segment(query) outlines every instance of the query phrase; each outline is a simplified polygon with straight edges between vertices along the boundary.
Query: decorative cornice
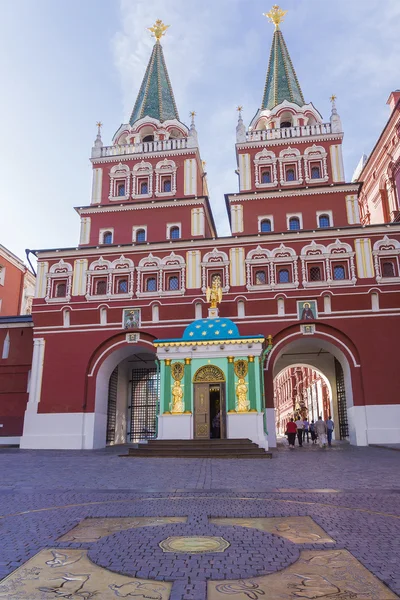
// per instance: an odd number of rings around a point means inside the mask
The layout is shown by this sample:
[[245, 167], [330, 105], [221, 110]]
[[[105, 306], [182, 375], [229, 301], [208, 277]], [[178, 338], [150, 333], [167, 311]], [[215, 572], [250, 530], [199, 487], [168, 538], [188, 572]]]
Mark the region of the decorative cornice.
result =
[[228, 201], [236, 203], [245, 201], [284, 197], [289, 197], [315, 195], [330, 194], [341, 192], [346, 193], [348, 192], [353, 193], [358, 190], [359, 184], [355, 183], [347, 186], [339, 186], [327, 187], [323, 189], [319, 187], [314, 188], [309, 186], [308, 189], [299, 189], [279, 191], [261, 190], [251, 193], [227, 194]]
[[216, 340], [194, 341], [183, 341], [179, 340], [173, 341], [153, 341], [153, 345], [160, 348], [164, 347], [183, 346], [198, 346], [238, 344], [258, 343], [262, 343], [266, 340], [262, 336], [257, 338], [232, 339], [224, 340], [226, 339]]
[[93, 207], [75, 208], [76, 211], [81, 215], [101, 213], [120, 212], [151, 209], [176, 207], [179, 206], [194, 206], [198, 205], [202, 206], [207, 204], [205, 196], [204, 197], [191, 200], [183, 200], [177, 199], [172, 202], [161, 199], [154, 201], [150, 201], [146, 203], [136, 204], [137, 203], [118, 205], [102, 205]]
[[339, 141], [343, 140], [344, 134], [340, 133], [338, 134], [327, 134], [315, 136], [308, 136], [292, 138], [285, 138], [273, 140], [264, 140], [249, 142], [241, 142], [236, 144], [237, 150], [243, 149], [254, 148], [256, 149], [264, 147], [268, 148], [271, 146], [286, 146], [290, 143], [295, 144], [307, 144], [317, 142], [322, 142], [339, 140]]
[[147, 152], [127, 154], [122, 154], [106, 157], [94, 158], [90, 158], [91, 164], [99, 164], [108, 163], [119, 162], [127, 160], [141, 160], [150, 158], [154, 158], [176, 156], [181, 156], [187, 154], [195, 154], [199, 152], [197, 146], [192, 148], [181, 149], [173, 150], [168, 150], [157, 152]]

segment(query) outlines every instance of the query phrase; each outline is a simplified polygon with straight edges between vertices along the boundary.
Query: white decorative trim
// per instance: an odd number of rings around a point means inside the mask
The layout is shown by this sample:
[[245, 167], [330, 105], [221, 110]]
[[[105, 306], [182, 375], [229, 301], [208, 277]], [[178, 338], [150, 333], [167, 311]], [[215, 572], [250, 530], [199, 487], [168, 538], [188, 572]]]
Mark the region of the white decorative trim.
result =
[[[313, 146], [306, 148], [304, 152], [304, 167], [305, 179], [306, 183], [323, 183], [328, 181], [327, 153], [323, 146], [316, 146], [314, 143]], [[311, 176], [311, 171], [310, 162], [313, 161], [318, 161], [320, 164], [321, 174], [321, 178], [313, 179]]]
[[[107, 228], [103, 228], [99, 229], [99, 236], [98, 241], [99, 245], [106, 245], [113, 244], [114, 242], [114, 229], [113, 227], [109, 227]], [[103, 239], [105, 233], [109, 233], [107, 232], [111, 233], [112, 238], [110, 243], [109, 244], [104, 242]]]
[[299, 213], [288, 213], [286, 214], [286, 218], [287, 230], [295, 232], [299, 230], [292, 230], [290, 228], [290, 220], [291, 218], [295, 218], [297, 217], [299, 219], [300, 229], [303, 229], [303, 224], [302, 213], [298, 212]]
[[217, 250], [215, 247], [212, 251], [208, 252], [204, 255], [201, 263], [202, 271], [202, 290], [205, 294], [208, 283], [207, 276], [208, 270], [220, 267], [222, 268], [223, 279], [222, 284], [222, 288], [224, 292], [228, 292], [230, 288], [230, 280], [229, 269], [230, 263], [228, 255], [225, 252]]
[[316, 212], [316, 223], [318, 228], [321, 229], [327, 229], [323, 227], [320, 227], [319, 223], [319, 219], [321, 216], [325, 216], [325, 215], [329, 217], [329, 226], [327, 227], [332, 227], [334, 226], [333, 217], [333, 211], [331, 210], [321, 210]]
[[[110, 180], [109, 197], [109, 201], [124, 201], [129, 199], [130, 195], [130, 169], [128, 165], [123, 165], [120, 161], [119, 164], [114, 166], [110, 169], [109, 176]], [[125, 189], [125, 193], [122, 197], [117, 194], [117, 183], [122, 180], [124, 181]]]
[[178, 222], [174, 223], [167, 223], [166, 226], [166, 239], [168, 240], [172, 239], [170, 236], [170, 232], [173, 227], [177, 227], [179, 230], [179, 238], [175, 238], [177, 239], [181, 239], [182, 235], [182, 224], [181, 222]]
[[136, 238], [137, 234], [138, 231], [143, 230], [145, 231], [145, 242], [147, 241], [147, 225], [140, 225], [138, 226], [134, 226], [132, 229], [132, 242], [135, 243], [141, 244], [144, 243], [144, 242], [137, 242]]
[[[266, 215], [258, 216], [258, 232], [262, 234], [266, 234], [270, 233], [274, 231], [274, 219], [273, 215], [269, 214], [271, 215]], [[271, 232], [262, 232], [261, 229], [261, 222], [265, 220], [269, 220], [271, 223]]]
[[[68, 302], [71, 300], [72, 283], [73, 273], [73, 268], [71, 264], [66, 262], [61, 258], [59, 262], [52, 265], [46, 275], [46, 293], [45, 300], [47, 303]], [[57, 279], [65, 279], [66, 293], [64, 297], [56, 297], [54, 294], [54, 288], [57, 284]]]
[[[176, 183], [176, 177], [177, 167], [175, 162], [166, 158], [162, 161], [160, 161], [156, 164], [155, 171], [156, 176], [155, 189], [155, 196], [160, 197], [167, 197], [174, 196], [177, 190]], [[161, 188], [162, 176], [171, 176], [171, 192], [164, 192]]]
[[[153, 168], [151, 163], [142, 160], [140, 163], [135, 164], [132, 170], [132, 198], [150, 198], [153, 193]], [[147, 194], [140, 194], [139, 185], [139, 178], [144, 177], [148, 179], [148, 190]]]
[[[384, 283], [391, 284], [400, 283], [400, 243], [398, 240], [389, 238], [386, 234], [382, 240], [375, 242], [372, 253], [374, 262], [376, 277], [376, 281], [379, 283]], [[395, 263], [395, 271], [396, 269], [398, 274], [393, 277], [384, 277], [382, 273], [381, 264], [381, 259], [392, 259]]]
[[[303, 183], [301, 160], [301, 155], [299, 150], [295, 148], [288, 147], [281, 151], [279, 155], [279, 163], [280, 185], [285, 186], [294, 186], [299, 185]], [[289, 181], [285, 180], [285, 165], [288, 165], [293, 164], [295, 168], [295, 176], [295, 180]]]
[[[273, 187], [278, 184], [277, 167], [277, 157], [272, 151], [268, 151], [265, 147], [262, 151], [256, 154], [254, 160], [255, 182], [255, 186], [258, 188], [264, 188]], [[263, 183], [260, 176], [263, 168], [271, 168], [271, 183]]]

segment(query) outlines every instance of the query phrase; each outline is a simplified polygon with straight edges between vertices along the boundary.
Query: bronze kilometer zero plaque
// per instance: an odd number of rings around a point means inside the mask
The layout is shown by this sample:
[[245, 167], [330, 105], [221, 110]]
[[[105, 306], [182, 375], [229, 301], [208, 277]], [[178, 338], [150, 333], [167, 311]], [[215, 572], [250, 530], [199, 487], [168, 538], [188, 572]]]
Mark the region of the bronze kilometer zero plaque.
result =
[[158, 544], [164, 552], [184, 553], [188, 554], [199, 553], [205, 553], [224, 552], [231, 544], [221, 537], [197, 536], [176, 536], [172, 537], [169, 537]]

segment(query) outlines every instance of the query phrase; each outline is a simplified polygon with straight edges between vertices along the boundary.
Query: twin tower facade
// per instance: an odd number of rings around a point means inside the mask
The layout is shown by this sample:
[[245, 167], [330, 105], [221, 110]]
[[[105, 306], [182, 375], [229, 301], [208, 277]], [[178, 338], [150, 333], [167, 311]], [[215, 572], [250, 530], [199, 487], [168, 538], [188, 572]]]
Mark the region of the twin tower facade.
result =
[[[38, 266], [36, 293], [33, 304], [34, 344], [30, 391], [19, 443], [25, 448], [94, 448], [140, 438], [140, 401], [149, 402], [149, 381], [157, 380], [160, 367], [156, 339], [179, 340], [190, 323], [207, 318], [206, 290], [218, 280], [223, 294], [220, 315], [236, 324], [247, 344], [242, 358], [255, 363], [263, 388], [253, 410], [259, 415], [257, 441], [263, 438], [263, 447], [276, 445], [273, 380], [285, 367], [300, 363], [321, 370], [331, 387], [331, 408], [342, 437], [357, 445], [400, 440], [400, 407], [396, 388], [395, 331], [398, 320], [400, 226], [377, 223], [366, 228], [359, 214], [359, 184], [345, 182], [342, 154], [343, 127], [332, 96], [332, 115], [325, 122], [312, 103], [306, 103], [280, 28], [284, 12], [275, 6], [268, 15], [275, 27], [262, 102], [252, 122], [246, 128], [239, 109], [236, 150], [240, 189], [225, 196], [232, 237], [218, 238], [210, 204], [193, 112], [189, 127], [180, 120], [160, 40], [167, 27], [159, 20], [151, 30], [156, 40], [129, 122], [120, 126], [109, 147], [102, 144], [100, 124], [92, 152], [93, 180], [91, 204], [76, 208], [82, 225], [78, 247], [36, 251]], [[169, 414], [166, 398], [175, 384], [171, 375], [155, 395], [155, 421], [150, 436], [161, 435], [157, 428], [162, 413]], [[186, 402], [186, 437], [195, 437], [196, 406]], [[180, 361], [187, 366], [200, 349], [187, 338]], [[225, 395], [237, 385], [233, 370], [225, 379]], [[254, 354], [256, 336], [268, 340], [268, 356], [260, 346]], [[209, 416], [217, 412], [210, 393]], [[163, 349], [161, 371], [169, 359]], [[231, 397], [227, 404], [234, 413], [237, 407]], [[179, 436], [177, 429], [169, 426], [170, 435]], [[215, 347], [207, 361], [216, 361]], [[382, 346], [388, 350], [383, 364]]]

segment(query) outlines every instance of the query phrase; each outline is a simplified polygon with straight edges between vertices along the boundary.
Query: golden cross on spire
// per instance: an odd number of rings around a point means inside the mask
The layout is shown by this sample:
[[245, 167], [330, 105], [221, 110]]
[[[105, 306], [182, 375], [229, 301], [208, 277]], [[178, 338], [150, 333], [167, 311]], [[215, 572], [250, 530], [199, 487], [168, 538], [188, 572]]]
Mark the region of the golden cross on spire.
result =
[[147, 28], [152, 34], [156, 39], [157, 42], [164, 36], [167, 29], [168, 29], [169, 25], [165, 25], [161, 19], [158, 19], [152, 27]]
[[264, 13], [264, 15], [268, 18], [271, 23], [274, 23], [275, 27], [275, 31], [279, 30], [280, 29], [279, 24], [283, 21], [285, 16], [288, 11], [286, 10], [282, 10], [278, 5], [274, 5], [269, 13]]
[[101, 132], [101, 128], [103, 125], [104, 124], [100, 121], [99, 120], [96, 124], [96, 125], [98, 128], [98, 134], [102, 133]]

